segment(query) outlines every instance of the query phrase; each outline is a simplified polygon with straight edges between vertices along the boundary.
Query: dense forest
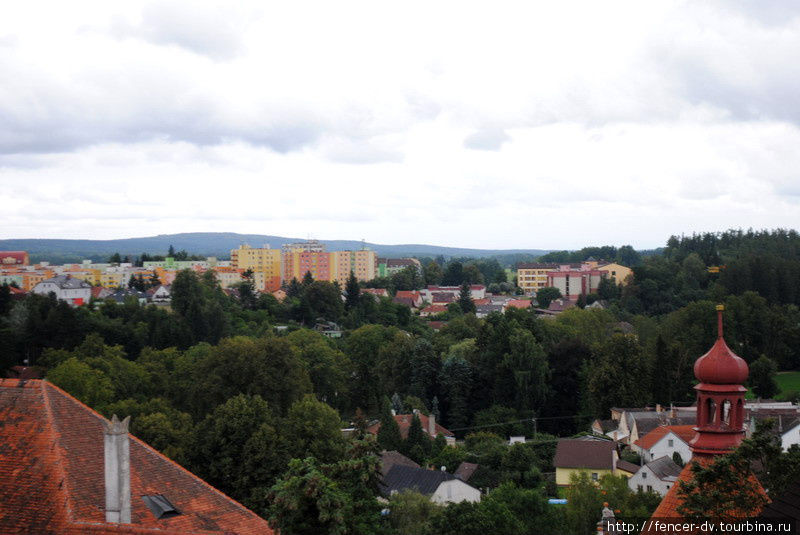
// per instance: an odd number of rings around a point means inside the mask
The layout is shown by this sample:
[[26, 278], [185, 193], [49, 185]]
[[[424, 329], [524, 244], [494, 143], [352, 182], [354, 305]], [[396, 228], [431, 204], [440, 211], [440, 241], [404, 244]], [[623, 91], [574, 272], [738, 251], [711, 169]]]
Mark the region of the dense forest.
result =
[[[575, 483], [569, 506], [550, 507], [545, 499], [555, 493], [550, 475], [556, 438], [586, 432], [593, 417], [608, 418], [609, 407], [693, 402], [693, 363], [715, 339], [715, 304], [724, 303], [726, 342], [751, 365], [751, 389], [762, 398], [776, 396], [775, 371], [800, 368], [800, 237], [794, 230], [713, 233], [670, 238], [661, 254], [641, 255], [631, 248], [593, 247], [574, 253], [552, 253], [542, 260], [557, 262], [604, 258], [633, 266], [633, 279], [623, 286], [603, 285], [600, 298], [607, 308], [574, 308], [544, 320], [531, 309], [510, 309], [478, 319], [464, 297], [436, 319], [447, 321], [438, 332], [406, 306], [362, 292], [353, 277], [344, 288], [309, 278], [287, 284], [285, 301], [255, 292], [248, 279], [231, 295], [220, 288], [212, 273], [180, 272], [173, 284], [171, 309], [109, 301], [73, 308], [50, 297], [31, 295], [13, 301], [7, 287], [0, 287], [0, 371], [24, 362], [41, 368], [48, 379], [105, 415], [131, 416], [133, 433], [268, 519], [285, 533], [468, 533], [565, 533], [590, 533], [605, 498], [629, 516], [646, 515], [658, 504], [658, 496], [632, 493], [619, 480]], [[380, 516], [376, 451], [399, 450], [421, 464], [454, 469], [463, 460], [481, 464], [474, 485], [490, 491], [480, 503], [439, 507], [410, 492], [391, 497], [387, 516]], [[515, 291], [498, 259], [424, 259], [422, 274], [412, 268], [360, 286], [405, 290], [432, 284], [486, 283], [495, 292]], [[414, 409], [430, 414], [464, 440], [455, 448], [412, 431], [401, 440], [389, 412], [411, 413]], [[332, 340], [313, 329], [320, 318], [340, 324], [344, 336]], [[376, 440], [364, 431], [369, 421], [383, 422]], [[529, 442], [507, 447], [508, 435], [527, 435]], [[355, 427], [354, 438], [343, 438], [342, 427]], [[305, 492], [313, 479], [315, 493]]]

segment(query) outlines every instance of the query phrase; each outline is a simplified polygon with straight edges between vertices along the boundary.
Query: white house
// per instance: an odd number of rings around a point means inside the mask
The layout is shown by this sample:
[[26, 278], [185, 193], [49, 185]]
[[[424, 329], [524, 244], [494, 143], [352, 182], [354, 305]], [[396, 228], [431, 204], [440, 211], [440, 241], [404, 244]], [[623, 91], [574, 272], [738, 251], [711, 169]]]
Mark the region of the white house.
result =
[[465, 501], [472, 502], [479, 502], [481, 498], [481, 492], [477, 489], [466, 483], [456, 478], [441, 482], [431, 497], [431, 501], [438, 504], [457, 503]]
[[47, 295], [52, 292], [54, 293], [57, 299], [64, 301], [74, 306], [88, 304], [91, 297], [91, 285], [80, 279], [74, 278], [68, 275], [60, 275], [49, 279], [46, 279], [34, 286], [31, 292], [42, 295]]
[[642, 466], [635, 474], [628, 479], [628, 485], [631, 490], [652, 491], [664, 496], [677, 480], [682, 468], [673, 461], [671, 457], [663, 456]]
[[481, 494], [479, 490], [459, 479], [454, 475], [444, 471], [431, 470], [398, 464], [393, 464], [383, 476], [382, 487], [382, 492], [387, 498], [393, 494], [407, 490], [413, 490], [429, 497], [434, 502], [439, 504], [456, 503], [464, 501], [479, 502], [481, 498]]
[[664, 456], [672, 457], [677, 452], [684, 463], [691, 459], [692, 452], [688, 445], [694, 435], [694, 425], [675, 425], [671, 426], [661, 426], [654, 429], [631, 445], [632, 450], [639, 454], [646, 463]]

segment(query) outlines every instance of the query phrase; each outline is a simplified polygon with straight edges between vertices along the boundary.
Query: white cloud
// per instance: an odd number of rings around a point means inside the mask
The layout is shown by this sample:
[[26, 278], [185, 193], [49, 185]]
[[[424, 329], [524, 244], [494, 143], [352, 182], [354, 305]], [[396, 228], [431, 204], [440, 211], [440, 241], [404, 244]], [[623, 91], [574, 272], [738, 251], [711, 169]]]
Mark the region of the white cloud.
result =
[[794, 226], [800, 193], [796, 145], [800, 140], [800, 68], [794, 58], [800, 42], [800, 9], [781, 3], [713, 2], [540, 4], [448, 2], [388, 5], [371, 2], [317, 3], [193, 3], [170, 2], [50, 4], [47, 18], [41, 8], [18, 2], [0, 21], [0, 201], [0, 237], [119, 237], [169, 232], [218, 230], [335, 238], [364, 238], [377, 242], [423, 242], [486, 247], [576, 247], [607, 242], [650, 247], [661, 245], [670, 233], [742, 227]]

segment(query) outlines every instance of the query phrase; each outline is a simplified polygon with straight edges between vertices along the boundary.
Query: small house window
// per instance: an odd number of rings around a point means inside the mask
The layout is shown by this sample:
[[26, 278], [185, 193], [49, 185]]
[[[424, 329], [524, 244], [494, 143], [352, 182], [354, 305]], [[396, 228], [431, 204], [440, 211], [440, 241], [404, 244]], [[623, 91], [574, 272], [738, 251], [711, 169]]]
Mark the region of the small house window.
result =
[[598, 479], [598, 473], [593, 473], [592, 472], [591, 477], [593, 481], [597, 481]]
[[653, 487], [651, 485], [647, 485], [647, 490], [648, 492], [652, 492], [653, 491]]
[[642, 472], [642, 479], [646, 479], [647, 478], [647, 474], [646, 472]]
[[670, 447], [670, 448], [674, 447], [674, 439], [668, 439], [668, 447]]
[[637, 490], [639, 491], [643, 491], [643, 487], [640, 483], [640, 485], [637, 485]]

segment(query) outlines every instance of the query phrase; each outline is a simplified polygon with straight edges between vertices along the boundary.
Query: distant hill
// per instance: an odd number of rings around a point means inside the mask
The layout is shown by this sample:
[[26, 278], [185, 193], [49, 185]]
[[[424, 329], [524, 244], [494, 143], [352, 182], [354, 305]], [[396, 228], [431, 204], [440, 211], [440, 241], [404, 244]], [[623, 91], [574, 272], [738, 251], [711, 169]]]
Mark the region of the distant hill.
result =
[[[176, 251], [185, 250], [191, 254], [227, 258], [232, 250], [244, 242], [258, 248], [268, 243], [272, 248], [280, 248], [281, 244], [304, 241], [300, 238], [250, 234], [224, 233], [182, 233], [148, 237], [111, 240], [31, 239], [10, 239], [0, 240], [0, 250], [24, 250], [29, 252], [33, 261], [74, 262], [83, 259], [102, 260], [116, 252], [133, 257], [143, 253], [164, 255], [171, 244]], [[549, 250], [531, 249], [471, 249], [419, 244], [407, 244], [387, 245], [351, 240], [319, 240], [331, 251], [360, 249], [363, 245], [385, 257], [420, 256], [435, 257], [441, 255], [447, 257], [533, 257], [545, 254]]]

